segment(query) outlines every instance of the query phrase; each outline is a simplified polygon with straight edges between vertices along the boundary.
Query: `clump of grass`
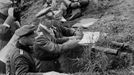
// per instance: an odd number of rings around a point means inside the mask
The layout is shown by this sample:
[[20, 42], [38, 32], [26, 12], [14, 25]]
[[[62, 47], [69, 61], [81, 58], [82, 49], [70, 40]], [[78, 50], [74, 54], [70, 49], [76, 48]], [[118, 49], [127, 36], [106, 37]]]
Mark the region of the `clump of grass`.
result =
[[105, 53], [101, 52], [98, 52], [94, 51], [96, 52], [89, 50], [91, 49], [88, 48], [84, 49], [83, 57], [79, 59], [78, 63], [77, 61], [78, 66], [83, 65], [83, 66], [80, 71], [83, 72], [104, 72], [102, 71], [106, 70], [106, 68], [108, 64], [108, 59]]
[[[80, 73], [76, 73], [73, 75], [91, 75], [89, 74], [94, 75], [123, 75], [128, 74], [130, 70], [130, 66], [131, 66], [133, 61], [132, 54], [126, 53], [128, 54], [123, 55], [119, 55], [119, 56], [116, 55], [106, 54], [102, 52], [99, 52], [95, 51], [97, 52], [92, 51], [88, 48], [86, 49], [85, 50], [83, 54], [83, 57], [81, 58], [77, 58], [77, 62], [74, 63], [77, 64], [73, 67], [77, 67], [75, 66], [79, 67], [79, 71], [77, 72], [81, 72]], [[75, 69], [77, 68], [72, 68]], [[78, 68], [76, 69], [78, 70]]]

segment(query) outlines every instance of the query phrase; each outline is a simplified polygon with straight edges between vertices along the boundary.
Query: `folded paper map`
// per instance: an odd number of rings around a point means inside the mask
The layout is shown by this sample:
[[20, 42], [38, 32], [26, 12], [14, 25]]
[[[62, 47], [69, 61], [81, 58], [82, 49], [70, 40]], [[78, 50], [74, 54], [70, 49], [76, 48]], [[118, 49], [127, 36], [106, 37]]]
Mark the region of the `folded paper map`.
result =
[[[84, 35], [82, 39], [79, 43], [80, 44], [85, 44], [94, 43], [98, 41], [98, 40], [102, 34], [100, 32], [83, 32]], [[108, 34], [104, 33], [103, 34], [105, 36]]]

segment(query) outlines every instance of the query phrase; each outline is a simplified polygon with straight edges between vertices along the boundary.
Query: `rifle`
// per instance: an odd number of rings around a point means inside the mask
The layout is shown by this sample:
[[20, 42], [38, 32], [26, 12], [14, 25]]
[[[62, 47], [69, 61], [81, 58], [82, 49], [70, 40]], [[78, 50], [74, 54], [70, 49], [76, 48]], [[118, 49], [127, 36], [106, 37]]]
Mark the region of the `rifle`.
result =
[[115, 41], [111, 41], [111, 45], [114, 45], [112, 46], [117, 47], [120, 52], [125, 52], [130, 53], [134, 52], [133, 48], [127, 43], [120, 43]]
[[98, 51], [111, 54], [117, 54], [118, 52], [118, 50], [116, 49], [106, 48], [104, 47], [94, 46], [90, 49], [93, 51]]
[[108, 48], [96, 46], [93, 45], [91, 49], [93, 51], [100, 51], [101, 52], [113, 54], [117, 55], [123, 52], [130, 53], [134, 53], [134, 52], [133, 48], [128, 45], [129, 44], [124, 43], [120, 43], [115, 41], [111, 41], [111, 44], [109, 45], [112, 45], [118, 49], [116, 49]]

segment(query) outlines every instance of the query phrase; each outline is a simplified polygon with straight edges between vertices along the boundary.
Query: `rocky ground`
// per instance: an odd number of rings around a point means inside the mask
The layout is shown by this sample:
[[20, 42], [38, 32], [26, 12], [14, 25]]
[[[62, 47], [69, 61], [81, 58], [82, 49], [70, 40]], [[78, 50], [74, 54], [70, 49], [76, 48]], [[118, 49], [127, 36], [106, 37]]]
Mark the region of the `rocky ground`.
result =
[[[65, 26], [70, 27], [74, 24], [80, 20], [84, 18], [92, 18], [99, 19], [96, 23], [88, 28], [89, 31], [96, 31], [108, 33], [107, 37], [101, 39], [95, 44], [97, 45], [105, 47], [110, 47], [108, 41], [115, 41], [123, 43], [128, 43], [133, 49], [134, 45], [134, 0], [90, 0], [90, 1], [89, 5], [87, 9], [83, 14], [83, 16], [79, 18], [72, 21], [70, 21], [66, 23], [64, 23]], [[102, 52], [94, 52], [90, 51], [90, 45], [89, 47], [83, 48], [81, 49], [84, 50], [82, 54], [79, 54], [82, 52], [80, 51], [75, 51], [66, 53], [64, 57], [67, 57], [61, 62], [64, 62], [64, 64], [62, 64], [62, 66], [65, 72], [70, 73], [74, 73], [74, 75], [133, 75], [132, 73], [134, 68], [132, 68], [133, 64], [134, 64], [133, 60], [133, 53], [128, 53], [125, 55], [118, 55], [106, 54]], [[43, 3], [44, 0], [24, 0], [24, 2], [22, 2], [22, 5], [26, 4], [29, 6], [20, 14], [22, 15], [21, 20], [22, 20], [21, 23], [22, 25], [26, 24], [30, 24], [34, 21], [35, 23], [35, 14], [42, 9]], [[75, 55], [80, 55], [80, 57], [78, 58], [77, 59]]]

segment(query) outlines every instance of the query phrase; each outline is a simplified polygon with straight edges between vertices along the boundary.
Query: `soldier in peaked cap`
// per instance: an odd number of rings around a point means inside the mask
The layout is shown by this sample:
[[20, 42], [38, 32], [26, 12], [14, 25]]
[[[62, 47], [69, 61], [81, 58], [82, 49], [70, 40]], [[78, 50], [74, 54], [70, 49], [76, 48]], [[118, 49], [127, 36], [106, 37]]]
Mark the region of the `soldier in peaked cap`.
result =
[[31, 25], [26, 25], [24, 26], [19, 29], [15, 31], [15, 35], [16, 35], [20, 37], [18, 41], [17, 42], [15, 50], [13, 51], [12, 52], [9, 57], [9, 60], [7, 62], [7, 75], [51, 75], [49, 74], [54, 75], [68, 75], [66, 74], [62, 74], [55, 72], [42, 73], [38, 73], [38, 72], [36, 68], [35, 62], [33, 57], [32, 54], [33, 51], [31, 46], [32, 46], [35, 40], [35, 37], [38, 35], [34, 32], [36, 29], [36, 27]]
[[63, 22], [67, 21], [68, 20], [72, 20], [82, 15], [83, 8], [84, 9], [85, 9], [89, 3], [89, 0], [63, 0], [60, 5], [56, 11], [53, 10], [53, 8], [56, 8], [57, 2], [56, 4], [56, 0], [47, 0], [46, 3], [47, 4], [45, 9], [44, 7], [37, 15], [36, 13], [36, 16], [37, 18], [43, 15], [44, 14], [48, 17], [54, 18]]
[[34, 54], [38, 62], [39, 66], [37, 67], [39, 71], [44, 72], [53, 71], [51, 70], [55, 71], [62, 72], [60, 69], [60, 64], [58, 60], [61, 54], [62, 54], [66, 51], [72, 50], [71, 49], [76, 47], [79, 46], [78, 43], [80, 40], [78, 39], [81, 39], [82, 35], [83, 34], [78, 32], [80, 31], [76, 31], [72, 29], [64, 27], [61, 24], [60, 26], [60, 22], [55, 20], [48, 20], [44, 21], [44, 19], [42, 19], [37, 30], [38, 30], [38, 33], [40, 33], [40, 37], [39, 35], [36, 39], [36, 41], [33, 47], [34, 49]]
[[31, 55], [32, 51], [32, 47], [31, 49], [30, 45], [31, 47], [34, 42], [34, 38], [36, 35], [34, 32], [35, 28], [36, 30], [35, 26], [29, 25], [24, 25], [24, 26], [20, 28], [15, 31], [15, 35], [19, 36], [19, 39], [16, 44], [16, 48], [10, 53], [9, 59], [7, 63], [7, 74], [9, 75], [13, 75], [17, 74], [15, 75], [28, 74], [29, 72], [33, 73], [36, 72], [36, 68], [35, 66], [33, 57]]

